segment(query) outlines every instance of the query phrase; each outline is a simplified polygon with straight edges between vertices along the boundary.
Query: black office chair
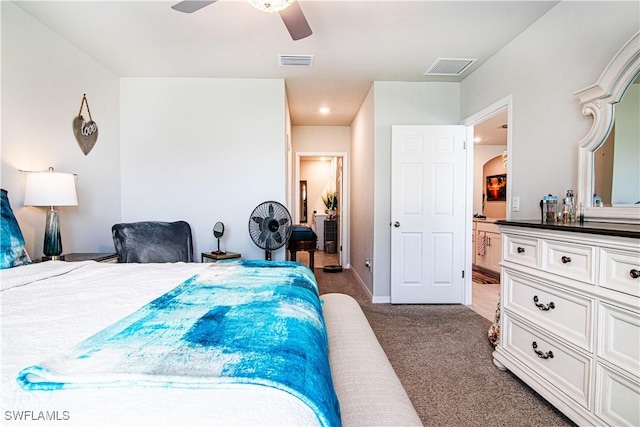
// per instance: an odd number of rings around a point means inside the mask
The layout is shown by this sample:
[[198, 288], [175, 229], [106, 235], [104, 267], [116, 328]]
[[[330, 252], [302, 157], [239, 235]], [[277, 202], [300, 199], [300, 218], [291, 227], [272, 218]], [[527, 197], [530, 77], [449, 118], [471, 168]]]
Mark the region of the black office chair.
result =
[[115, 247], [120, 263], [150, 263], [183, 262], [193, 262], [193, 248], [191, 228], [187, 222], [181, 221], [171, 222], [147, 221], [146, 222], [122, 223], [113, 225], [112, 234]]

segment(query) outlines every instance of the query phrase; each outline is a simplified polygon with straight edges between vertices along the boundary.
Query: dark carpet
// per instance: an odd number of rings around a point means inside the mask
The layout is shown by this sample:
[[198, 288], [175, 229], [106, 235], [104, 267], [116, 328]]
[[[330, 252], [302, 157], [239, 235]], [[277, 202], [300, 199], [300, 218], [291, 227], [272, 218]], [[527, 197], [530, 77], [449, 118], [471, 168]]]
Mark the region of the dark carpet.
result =
[[349, 294], [358, 301], [422, 421], [425, 426], [574, 426], [572, 422], [511, 373], [498, 370], [491, 360], [493, 348], [487, 338], [487, 331], [491, 323], [464, 305], [407, 305], [373, 304], [351, 270], [345, 270], [341, 273], [326, 273], [319, 269], [314, 269], [321, 294], [335, 292]]

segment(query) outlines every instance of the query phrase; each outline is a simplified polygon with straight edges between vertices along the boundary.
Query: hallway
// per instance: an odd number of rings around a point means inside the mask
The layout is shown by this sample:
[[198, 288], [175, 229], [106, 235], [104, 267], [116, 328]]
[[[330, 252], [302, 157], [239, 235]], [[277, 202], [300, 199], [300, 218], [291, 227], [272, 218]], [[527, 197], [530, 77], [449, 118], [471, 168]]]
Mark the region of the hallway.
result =
[[[316, 250], [314, 257], [314, 269], [322, 268], [328, 265], [340, 265], [339, 257], [339, 253], [329, 253], [322, 251]], [[297, 261], [307, 265], [309, 265], [309, 252], [301, 251], [296, 254]]]
[[499, 280], [475, 271], [473, 272], [472, 287], [472, 303], [470, 308], [477, 313], [487, 319], [493, 322], [494, 320], [495, 313], [500, 297], [500, 285]]

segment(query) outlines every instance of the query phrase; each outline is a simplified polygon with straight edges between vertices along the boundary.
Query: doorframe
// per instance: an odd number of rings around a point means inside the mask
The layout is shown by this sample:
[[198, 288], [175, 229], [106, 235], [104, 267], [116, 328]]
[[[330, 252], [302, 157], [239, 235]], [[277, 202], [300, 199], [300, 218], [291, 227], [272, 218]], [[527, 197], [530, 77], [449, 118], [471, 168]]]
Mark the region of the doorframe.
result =
[[[340, 228], [339, 232], [341, 237], [338, 251], [340, 260], [340, 264], [344, 268], [350, 268], [350, 259], [349, 255], [350, 241], [349, 227], [350, 223], [349, 208], [349, 161], [347, 152], [332, 151], [322, 152], [306, 152], [300, 151], [295, 153], [294, 176], [294, 184], [300, 182], [300, 162], [302, 158], [309, 157], [338, 157], [342, 158], [342, 179], [341, 198], [343, 199], [338, 201], [338, 207], [340, 218]], [[299, 212], [299, 186], [293, 185], [295, 193], [293, 198], [294, 202], [294, 212]]]
[[[505, 97], [482, 109], [476, 113], [462, 120], [460, 124], [470, 128], [471, 142], [468, 147], [468, 170], [473, 170], [474, 152], [473, 133], [473, 129], [476, 124], [482, 122], [495, 115], [505, 110], [507, 111], [507, 173], [509, 185], [507, 186], [505, 219], [509, 220], [511, 215], [512, 193], [513, 182], [512, 171], [512, 139], [513, 105], [512, 94]], [[465, 286], [464, 305], [472, 305], [472, 251], [474, 250], [471, 244], [472, 240], [473, 220], [472, 215], [468, 215], [466, 228], [468, 248], [466, 252], [465, 270], [469, 272]], [[473, 210], [473, 172], [467, 176], [467, 207], [469, 212]]]

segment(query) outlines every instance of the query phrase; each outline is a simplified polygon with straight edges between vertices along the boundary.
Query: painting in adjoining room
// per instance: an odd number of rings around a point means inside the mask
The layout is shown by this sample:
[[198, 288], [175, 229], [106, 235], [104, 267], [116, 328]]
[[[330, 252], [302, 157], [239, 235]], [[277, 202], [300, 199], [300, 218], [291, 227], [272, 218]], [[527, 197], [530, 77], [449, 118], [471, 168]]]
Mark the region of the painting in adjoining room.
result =
[[506, 174], [502, 174], [500, 175], [494, 175], [486, 177], [486, 201], [506, 201], [506, 189], [507, 181]]

